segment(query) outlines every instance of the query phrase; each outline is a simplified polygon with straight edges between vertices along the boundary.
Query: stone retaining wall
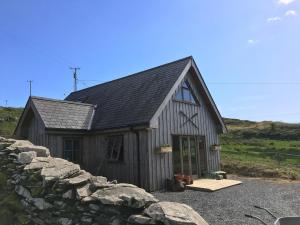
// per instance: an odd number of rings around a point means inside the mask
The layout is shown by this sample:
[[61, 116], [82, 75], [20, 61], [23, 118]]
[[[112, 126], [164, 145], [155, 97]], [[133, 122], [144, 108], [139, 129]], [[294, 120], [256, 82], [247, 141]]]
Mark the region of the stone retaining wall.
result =
[[[108, 181], [105, 177], [99, 176], [93, 176], [84, 170], [81, 170], [79, 165], [70, 162], [60, 158], [51, 157], [48, 149], [42, 146], [36, 146], [27, 141], [8, 139], [0, 137], [0, 192], [8, 194], [0, 200], [0, 224], [36, 224], [41, 225], [52, 224], [69, 225], [74, 224], [83, 225], [87, 224], [98, 225], [127, 225], [131, 224], [172, 225], [207, 225], [203, 218], [190, 207], [183, 204], [168, 202], [159, 202], [154, 196], [142, 189], [131, 184], [121, 183], [117, 183], [117, 181]], [[7, 200], [15, 199], [13, 203]], [[17, 197], [14, 199], [15, 192]]]

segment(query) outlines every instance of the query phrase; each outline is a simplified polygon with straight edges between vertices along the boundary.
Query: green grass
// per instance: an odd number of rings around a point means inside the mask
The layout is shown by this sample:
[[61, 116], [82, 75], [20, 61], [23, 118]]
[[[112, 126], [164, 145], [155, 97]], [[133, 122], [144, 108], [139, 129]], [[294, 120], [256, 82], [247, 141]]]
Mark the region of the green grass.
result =
[[21, 108], [1, 108], [0, 106], [0, 136], [9, 137], [12, 135], [23, 109]]
[[290, 124], [275, 122], [271, 122], [267, 121], [263, 122], [256, 122], [231, 119], [225, 119], [229, 132], [221, 137], [222, 148], [221, 155], [221, 160], [223, 168], [229, 172], [245, 175], [256, 176], [277, 177], [295, 179], [300, 179], [300, 157], [285, 155], [286, 154], [300, 155], [300, 124]]

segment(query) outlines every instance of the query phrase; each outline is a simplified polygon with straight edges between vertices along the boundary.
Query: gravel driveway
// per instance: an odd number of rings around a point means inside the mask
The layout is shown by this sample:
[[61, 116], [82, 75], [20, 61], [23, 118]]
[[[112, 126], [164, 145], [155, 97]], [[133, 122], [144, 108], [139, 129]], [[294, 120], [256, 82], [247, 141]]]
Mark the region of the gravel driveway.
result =
[[273, 212], [279, 217], [284, 216], [293, 216], [300, 215], [300, 182], [276, 181], [257, 179], [234, 177], [236, 179], [243, 181], [243, 184], [214, 192], [210, 193], [198, 191], [188, 190], [179, 193], [169, 192], [157, 192], [153, 193], [160, 201], [173, 201], [187, 204], [194, 208], [210, 225], [260, 225], [260, 222], [243, 216], [246, 213], [259, 216], [270, 224], [274, 224], [274, 220], [266, 212], [252, 207], [254, 205], [258, 205], [269, 208]]

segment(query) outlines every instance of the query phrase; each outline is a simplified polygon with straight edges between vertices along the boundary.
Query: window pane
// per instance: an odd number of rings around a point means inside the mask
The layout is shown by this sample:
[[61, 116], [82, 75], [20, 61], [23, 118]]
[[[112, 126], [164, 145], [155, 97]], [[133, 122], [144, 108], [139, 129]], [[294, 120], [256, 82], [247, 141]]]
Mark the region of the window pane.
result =
[[72, 140], [65, 140], [64, 149], [65, 150], [72, 150], [73, 149], [73, 145]]
[[191, 136], [190, 141], [190, 150], [191, 158], [192, 170], [192, 174], [197, 174], [197, 156], [196, 143], [195, 138], [192, 138]]
[[176, 99], [182, 101], [183, 100], [182, 95], [181, 87], [176, 94], [175, 100]]
[[191, 92], [190, 99], [191, 97], [191, 102], [194, 103], [196, 103], [195, 99], [192, 93]]
[[63, 155], [64, 159], [68, 159], [67, 160], [79, 163], [80, 161], [80, 140], [78, 139], [66, 139], [64, 140], [64, 144]]
[[186, 101], [190, 101], [190, 91], [187, 89], [183, 88], [182, 92], [183, 90], [183, 100]]
[[188, 83], [189, 82], [185, 81], [182, 86], [182, 87], [187, 88], [189, 87]]
[[183, 168], [183, 173], [187, 175], [190, 175], [189, 164], [189, 155], [188, 150], [189, 152], [188, 143], [188, 138], [184, 137], [182, 137], [182, 152]]
[[78, 140], [73, 140], [73, 150], [78, 151], [76, 150], [80, 150], [80, 141]]
[[78, 150], [74, 150], [73, 153], [73, 162], [79, 162], [80, 160], [80, 151]]
[[174, 136], [173, 139], [173, 153], [172, 151], [173, 158], [172, 156], [173, 160], [173, 164], [174, 174], [177, 174], [182, 173], [181, 168], [181, 162], [180, 147], [179, 138], [178, 136]]
[[113, 160], [115, 161], [119, 161], [123, 159], [123, 136], [112, 136], [108, 138], [109, 140], [108, 139], [107, 151], [106, 155], [107, 159]]
[[64, 155], [63, 158], [69, 161], [73, 161], [73, 156], [72, 151], [64, 151]]

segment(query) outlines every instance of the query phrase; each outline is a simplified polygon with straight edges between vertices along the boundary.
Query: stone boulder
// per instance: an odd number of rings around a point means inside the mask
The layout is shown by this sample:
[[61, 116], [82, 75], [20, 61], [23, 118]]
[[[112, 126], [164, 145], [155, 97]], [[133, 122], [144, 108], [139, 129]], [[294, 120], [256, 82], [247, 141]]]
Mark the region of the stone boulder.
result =
[[76, 176], [71, 178], [65, 179], [61, 182], [63, 182], [67, 184], [74, 185], [74, 186], [84, 184], [88, 182], [91, 178], [92, 176], [91, 174], [83, 170], [81, 170], [79, 174]]
[[10, 146], [12, 144], [8, 142], [0, 142], [0, 150], [2, 150]]
[[145, 215], [146, 215], [158, 222], [160, 222], [164, 224], [173, 225], [208, 225], [208, 223], [195, 211], [189, 206], [187, 205], [174, 202], [159, 202], [151, 205], [144, 211]]
[[66, 160], [58, 158], [52, 158], [47, 166], [42, 168], [41, 174], [45, 179], [47, 181], [58, 179], [63, 179], [68, 178], [77, 173], [80, 171], [80, 166], [77, 164], [75, 164]]
[[26, 140], [15, 140], [15, 142], [11, 145], [8, 147], [6, 148], [13, 151], [19, 148], [20, 147], [30, 147], [34, 146], [30, 141]]
[[50, 203], [46, 202], [43, 198], [33, 198], [31, 201], [33, 205], [34, 205], [40, 210], [45, 210], [53, 207]]
[[73, 190], [69, 190], [65, 192], [62, 196], [62, 198], [67, 199], [73, 199]]
[[87, 197], [91, 195], [92, 193], [89, 188], [90, 186], [90, 184], [87, 184], [83, 186], [76, 189], [76, 198], [79, 200], [85, 197]]
[[32, 151], [27, 151], [29, 152], [22, 152], [18, 154], [18, 158], [17, 159], [19, 163], [23, 164], [27, 164], [31, 163], [32, 160], [37, 156], [36, 152]]
[[28, 145], [30, 146], [18, 146], [17, 149], [22, 152], [27, 152], [32, 151], [36, 152], [38, 157], [47, 157], [51, 154], [50, 153], [49, 149], [43, 146], [38, 146], [30, 145], [32, 146]]
[[24, 170], [30, 170], [41, 169], [45, 167], [53, 167], [55, 163], [52, 163], [54, 159], [51, 157], [37, 157], [33, 159], [30, 164], [25, 166]]
[[157, 224], [154, 219], [151, 218], [147, 216], [141, 215], [131, 215], [128, 219], [129, 224], [133, 224], [148, 225], [153, 225]]
[[16, 185], [15, 188], [15, 192], [19, 195], [26, 199], [27, 201], [31, 201], [32, 199], [32, 197], [30, 191], [25, 188], [24, 187], [20, 185]]
[[100, 201], [102, 204], [107, 205], [114, 205], [125, 206], [133, 208], [143, 208], [153, 203], [158, 202], [158, 200], [152, 195], [144, 190], [133, 185], [127, 184], [119, 184], [108, 188], [100, 189], [95, 192], [91, 195], [89, 199], [92, 200]]

